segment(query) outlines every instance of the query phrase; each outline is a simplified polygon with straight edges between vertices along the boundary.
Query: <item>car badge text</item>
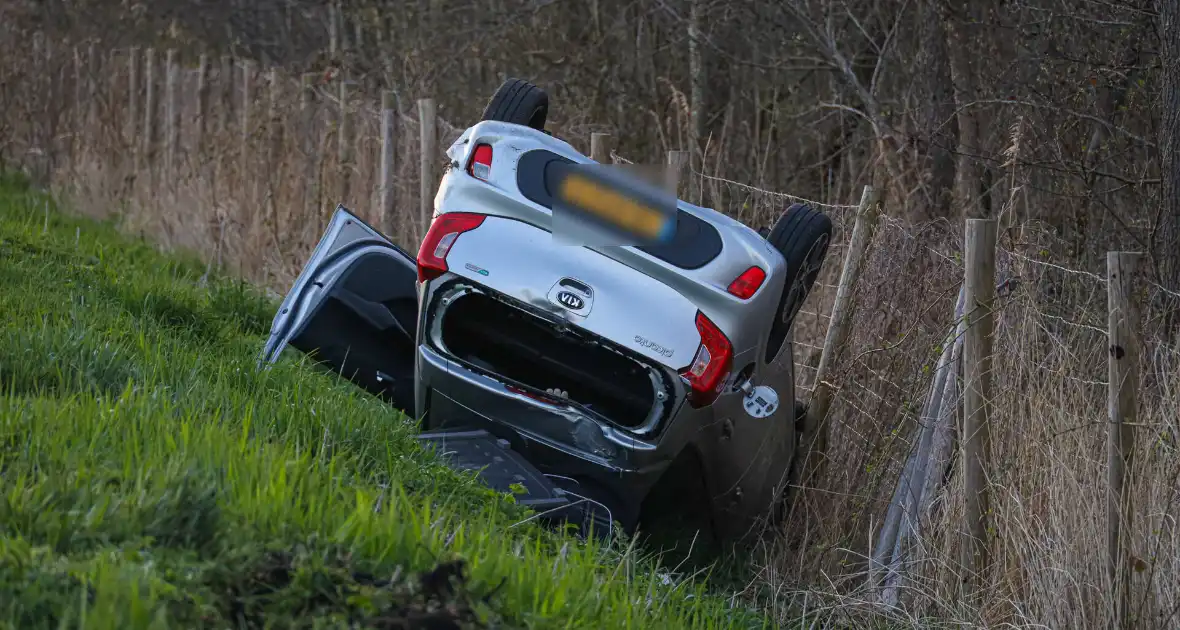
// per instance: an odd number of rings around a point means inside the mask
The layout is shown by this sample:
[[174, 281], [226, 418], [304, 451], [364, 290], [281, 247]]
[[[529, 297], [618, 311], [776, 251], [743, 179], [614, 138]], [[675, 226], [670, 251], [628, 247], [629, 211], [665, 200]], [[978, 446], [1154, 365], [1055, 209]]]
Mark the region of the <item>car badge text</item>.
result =
[[649, 349], [665, 357], [670, 358], [674, 353], [674, 349], [665, 347], [653, 341], [647, 339], [639, 335], [635, 335], [634, 342], [642, 347]]

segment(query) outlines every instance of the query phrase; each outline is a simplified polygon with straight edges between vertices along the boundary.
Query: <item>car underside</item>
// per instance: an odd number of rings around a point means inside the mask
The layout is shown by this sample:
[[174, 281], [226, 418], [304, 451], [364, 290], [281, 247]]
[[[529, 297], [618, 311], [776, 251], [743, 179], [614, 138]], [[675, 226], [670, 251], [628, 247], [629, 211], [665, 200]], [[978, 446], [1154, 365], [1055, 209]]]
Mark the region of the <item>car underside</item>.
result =
[[548, 227], [554, 188], [570, 165], [592, 162], [564, 142], [542, 132], [544, 117], [536, 98], [523, 114], [496, 99], [489, 106], [495, 116], [468, 129], [447, 151], [452, 161], [436, 195], [436, 215], [415, 259], [343, 206], [338, 207], [317, 247], [277, 313], [261, 362], [272, 363], [290, 346], [421, 422], [423, 440], [459, 468], [477, 470], [488, 485], [505, 492], [525, 486], [518, 501], [541, 511], [548, 520], [611, 532], [616, 522], [629, 531], [663, 518], [710, 530], [717, 539], [741, 539], [780, 502], [794, 449], [796, 414], [789, 328], [824, 258], [831, 222], [804, 205], [788, 208], [773, 230], [760, 233], [712, 210], [679, 201], [671, 240], [651, 247], [557, 245]]
[[514, 300], [465, 283], [458, 283], [436, 295], [435, 309], [427, 318], [438, 323], [430, 329], [428, 340], [437, 349], [468, 367], [503, 381], [541, 400], [574, 405], [620, 427], [635, 430], [652, 430], [668, 413], [674, 394], [666, 371], [635, 355], [612, 341], [583, 332], [560, 320], [555, 321]]

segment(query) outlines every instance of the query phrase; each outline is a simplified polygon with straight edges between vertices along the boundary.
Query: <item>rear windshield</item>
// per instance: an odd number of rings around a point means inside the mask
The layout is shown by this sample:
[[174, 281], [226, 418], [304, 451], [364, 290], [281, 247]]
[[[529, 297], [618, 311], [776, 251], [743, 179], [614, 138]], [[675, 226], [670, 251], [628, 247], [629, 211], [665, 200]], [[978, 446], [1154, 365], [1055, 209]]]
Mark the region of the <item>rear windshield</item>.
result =
[[[689, 270], [701, 268], [718, 257], [722, 250], [722, 239], [715, 226], [683, 210], [677, 210], [677, 231], [670, 242], [655, 245], [639, 246], [634, 248], [679, 268]], [[523, 154], [519, 161], [517, 171], [517, 184], [522, 194], [531, 201], [552, 210], [553, 196], [551, 190], [558, 180], [560, 170], [573, 161], [545, 149], [534, 149]]]

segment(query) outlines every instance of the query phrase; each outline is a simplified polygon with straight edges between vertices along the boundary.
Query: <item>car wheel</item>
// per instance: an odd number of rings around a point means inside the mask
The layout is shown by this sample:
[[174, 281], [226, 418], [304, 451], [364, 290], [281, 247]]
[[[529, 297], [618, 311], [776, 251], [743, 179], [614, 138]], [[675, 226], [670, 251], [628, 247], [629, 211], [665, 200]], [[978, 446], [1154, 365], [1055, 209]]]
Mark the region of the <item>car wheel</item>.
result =
[[826, 255], [830, 242], [833, 222], [826, 215], [804, 204], [797, 203], [790, 206], [780, 217], [766, 238], [785, 258], [787, 264], [786, 283], [777, 311], [778, 315], [772, 323], [767, 347], [766, 362], [772, 361], [778, 353], [786, 339], [798, 311], [814, 284]]
[[481, 120], [506, 122], [527, 126], [540, 131], [544, 131], [548, 109], [548, 95], [544, 90], [524, 80], [509, 78], [499, 87], [485, 107]]

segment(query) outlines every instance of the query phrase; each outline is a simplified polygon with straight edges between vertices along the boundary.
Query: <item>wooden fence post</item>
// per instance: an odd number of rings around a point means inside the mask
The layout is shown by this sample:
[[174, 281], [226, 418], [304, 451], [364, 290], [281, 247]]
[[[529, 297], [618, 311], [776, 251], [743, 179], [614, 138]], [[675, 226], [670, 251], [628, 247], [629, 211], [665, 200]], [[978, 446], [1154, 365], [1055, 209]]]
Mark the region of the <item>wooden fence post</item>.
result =
[[176, 157], [178, 149], [178, 139], [179, 111], [178, 94], [179, 69], [176, 60], [176, 50], [170, 48], [166, 50], [165, 61], [165, 75], [166, 79], [165, 90], [165, 143], [164, 172], [170, 186], [176, 180]]
[[966, 225], [964, 266], [965, 310], [966, 325], [963, 349], [963, 370], [964, 374], [962, 451], [965, 489], [964, 527], [966, 536], [962, 548], [962, 580], [970, 585], [968, 595], [977, 601], [982, 592], [984, 574], [990, 563], [988, 538], [990, 504], [987, 477], [990, 449], [989, 407], [991, 399], [991, 376], [994, 323], [995, 277], [995, 257], [998, 225], [994, 219], [968, 219]]
[[610, 164], [614, 162], [611, 157], [612, 143], [612, 139], [610, 134], [596, 132], [591, 134], [591, 158], [595, 161], [601, 164]]
[[351, 175], [353, 152], [353, 146], [352, 122], [348, 104], [350, 82], [341, 77], [339, 84], [338, 140], [338, 163], [339, 193], [336, 202], [348, 205], [351, 192]]
[[199, 161], [203, 161], [206, 145], [205, 136], [208, 128], [207, 119], [209, 111], [209, 89], [208, 80], [209, 70], [208, 55], [203, 53], [199, 57], [197, 75], [197, 103], [195, 139], [197, 157]]
[[155, 63], [155, 49], [150, 47], [145, 50], [144, 67], [144, 73], [145, 95], [143, 112], [144, 122], [142, 164], [148, 174], [149, 195], [154, 193], [156, 184], [154, 161], [155, 161], [155, 144], [156, 130], [155, 111], [156, 107], [154, 67]]
[[424, 236], [432, 219], [436, 183], [434, 169], [437, 147], [437, 112], [435, 100], [431, 98], [423, 98], [418, 100], [420, 143], [420, 226], [418, 237]]
[[872, 186], [866, 185], [863, 189], [854, 222], [852, 235], [846, 251], [829, 322], [817, 369], [812, 393], [803, 422], [803, 431], [797, 442], [797, 464], [793, 466], [792, 485], [801, 484], [807, 486], [820, 474], [826, 461], [827, 442], [829, 427], [826, 421], [834, 395], [834, 389], [828, 380], [835, 362], [846, 345], [851, 330], [853, 293], [858, 282], [873, 231], [876, 225], [878, 194]]
[[1128, 536], [1123, 533], [1132, 524], [1127, 477], [1133, 458], [1133, 426], [1137, 418], [1138, 365], [1141, 349], [1138, 329], [1140, 312], [1133, 279], [1143, 254], [1111, 251], [1107, 254], [1109, 359], [1108, 364], [1108, 409], [1110, 424], [1108, 430], [1107, 571], [1111, 584], [1115, 627], [1129, 627], [1131, 549]]
[[397, 117], [396, 94], [390, 91], [382, 92], [381, 119], [380, 190], [379, 226], [387, 237], [394, 240], [394, 174], [396, 166]]

